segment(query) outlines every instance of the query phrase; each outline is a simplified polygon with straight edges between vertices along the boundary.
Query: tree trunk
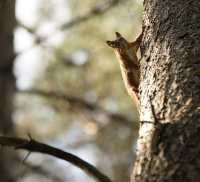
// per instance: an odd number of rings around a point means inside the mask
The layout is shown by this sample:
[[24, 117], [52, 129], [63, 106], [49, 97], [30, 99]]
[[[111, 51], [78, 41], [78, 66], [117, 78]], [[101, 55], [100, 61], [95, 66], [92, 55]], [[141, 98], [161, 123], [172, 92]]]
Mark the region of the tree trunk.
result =
[[169, 182], [173, 181], [180, 182], [200, 182], [200, 147], [199, 143], [200, 135], [200, 65], [200, 0], [144, 0], [144, 34], [142, 46], [141, 72], [140, 95], [141, 112], [140, 119], [141, 120], [139, 133], [137, 158], [135, 164], [132, 176], [132, 182], [155, 182], [153, 181], [162, 182], [164, 181]]
[[[0, 2], [0, 119], [0, 135], [13, 135], [14, 133], [13, 124], [12, 119], [13, 99], [15, 88], [15, 79], [13, 73], [14, 50], [13, 45], [13, 32], [15, 24], [15, 0], [4, 0]], [[3, 149], [0, 152], [0, 181], [5, 182], [13, 182], [14, 180], [13, 173], [14, 175], [15, 170], [13, 170], [14, 164], [13, 162], [14, 158], [14, 153]]]

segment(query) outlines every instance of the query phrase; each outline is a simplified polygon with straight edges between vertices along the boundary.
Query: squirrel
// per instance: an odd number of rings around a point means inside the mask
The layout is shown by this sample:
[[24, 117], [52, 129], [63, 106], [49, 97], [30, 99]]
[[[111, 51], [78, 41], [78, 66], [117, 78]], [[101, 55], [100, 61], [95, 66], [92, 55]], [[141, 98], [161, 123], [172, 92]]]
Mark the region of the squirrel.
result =
[[106, 41], [107, 45], [112, 48], [113, 48], [120, 64], [120, 67], [123, 80], [124, 83], [127, 91], [133, 100], [134, 104], [135, 103], [138, 110], [139, 112], [139, 98], [138, 91], [140, 80], [140, 66], [139, 61], [137, 55], [137, 51], [140, 46], [141, 40], [142, 42], [143, 32], [140, 35], [134, 42], [128, 42], [120, 33], [116, 32], [116, 40], [110, 41]]

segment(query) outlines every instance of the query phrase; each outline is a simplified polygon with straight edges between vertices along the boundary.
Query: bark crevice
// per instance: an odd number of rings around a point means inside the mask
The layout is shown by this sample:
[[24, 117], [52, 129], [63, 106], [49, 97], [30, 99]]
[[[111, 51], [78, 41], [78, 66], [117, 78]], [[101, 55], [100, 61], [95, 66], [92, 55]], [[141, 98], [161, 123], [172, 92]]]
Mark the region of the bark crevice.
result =
[[200, 98], [200, 88], [199, 86], [200, 74], [199, 70], [200, 66], [200, 6], [199, 0], [178, 0], [172, 1], [144, 0], [144, 26], [145, 28], [142, 49], [140, 94], [141, 109], [140, 121], [154, 121], [155, 117], [153, 116], [150, 101], [154, 105], [156, 118], [159, 118], [157, 124], [151, 124], [145, 123], [141, 124], [139, 133], [137, 158], [133, 172], [132, 181], [137, 182], [150, 181], [173, 181], [182, 182], [187, 181], [198, 182], [200, 178], [200, 146], [197, 144], [200, 137], [199, 126], [200, 128], [200, 110], [199, 106]]

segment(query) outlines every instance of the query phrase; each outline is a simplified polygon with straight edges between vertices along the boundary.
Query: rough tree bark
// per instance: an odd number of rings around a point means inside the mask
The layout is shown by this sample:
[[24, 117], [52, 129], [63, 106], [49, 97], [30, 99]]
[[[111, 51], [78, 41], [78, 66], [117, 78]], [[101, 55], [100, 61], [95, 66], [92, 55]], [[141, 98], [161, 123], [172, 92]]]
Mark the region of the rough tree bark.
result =
[[132, 175], [132, 182], [152, 182], [156, 181], [161, 182], [165, 181], [169, 182], [173, 181], [180, 182], [200, 182], [200, 146], [199, 142], [200, 136], [200, 42], [200, 0], [144, 0], [144, 31], [141, 66], [141, 78], [140, 91], [141, 113], [140, 117], [141, 121], [139, 133], [137, 158]]
[[[13, 47], [13, 32], [15, 24], [15, 0], [4, 0], [0, 2], [0, 119], [0, 134], [7, 135], [12, 135], [14, 132], [11, 113], [12, 115], [13, 103], [12, 105], [15, 88], [15, 79], [13, 73], [14, 48]], [[13, 168], [14, 166], [13, 159], [14, 161], [14, 153], [10, 151], [5, 150], [1, 149], [0, 152], [0, 181], [5, 182], [11, 182], [15, 181], [13, 176], [14, 172]]]

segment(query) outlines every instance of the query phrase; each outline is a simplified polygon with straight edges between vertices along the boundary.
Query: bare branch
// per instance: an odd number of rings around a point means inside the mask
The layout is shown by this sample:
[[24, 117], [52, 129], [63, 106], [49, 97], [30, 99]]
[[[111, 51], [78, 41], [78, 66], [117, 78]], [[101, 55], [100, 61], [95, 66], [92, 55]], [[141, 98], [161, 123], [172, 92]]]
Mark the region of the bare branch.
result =
[[79, 24], [90, 19], [90, 18], [94, 18], [93, 17], [102, 15], [112, 8], [114, 7], [121, 2], [125, 0], [107, 0], [107, 1], [96, 6], [92, 8], [89, 12], [84, 15], [77, 17], [71, 20], [71, 21], [64, 24], [60, 27], [60, 30], [65, 30], [73, 27], [74, 26]]
[[35, 34], [37, 29], [32, 27], [29, 27], [24, 24], [19, 20], [17, 20], [17, 24], [19, 28], [20, 27], [24, 29], [28, 32], [32, 34]]
[[126, 125], [129, 127], [131, 127], [137, 129], [136, 123], [138, 123], [139, 122], [135, 122], [123, 115], [117, 113], [113, 113], [106, 110], [102, 108], [96, 104], [89, 102], [81, 98], [73, 96], [60, 93], [53, 91], [46, 91], [38, 89], [33, 89], [29, 90], [19, 90], [19, 93], [32, 94], [36, 94], [41, 96], [46, 97], [53, 99], [60, 100], [70, 103], [73, 106], [89, 110], [89, 111], [101, 113], [111, 120], [119, 123], [120, 124]]
[[[82, 23], [94, 17], [102, 15], [112, 8], [113, 8], [118, 4], [121, 2], [124, 2], [124, 0], [106, 0], [106, 1], [92, 8], [91, 9], [88, 13], [85, 14], [74, 18], [70, 21], [63, 24], [57, 27], [57, 31], [58, 30], [64, 31], [70, 29], [68, 28], [73, 28], [73, 27]], [[36, 33], [36, 28], [32, 28], [27, 26], [21, 22], [19, 21], [18, 20], [18, 25], [26, 30], [30, 33], [34, 35], [35, 41], [35, 45], [40, 45], [46, 41], [54, 35], [50, 35], [46, 37], [43, 37], [37, 34]], [[53, 34], [55, 34], [54, 32]]]
[[[86, 21], [96, 16], [98, 16], [102, 15], [108, 11], [109, 10], [113, 8], [118, 4], [125, 1], [126, 0], [106, 0], [106, 2], [100, 4], [92, 8], [89, 12], [85, 14], [72, 19], [72, 20], [61, 25], [57, 27], [57, 31], [58, 30], [64, 31]], [[39, 35], [36, 33], [37, 29], [36, 27], [29, 27], [24, 24], [20, 21], [18, 19], [17, 24], [20, 28], [21, 27], [33, 35], [34, 35], [34, 42], [31, 46], [24, 50], [17, 53], [10, 58], [15, 58], [20, 55], [34, 47], [38, 45], [42, 46], [45, 48], [53, 48], [50, 46], [44, 45], [45, 42], [50, 38], [56, 34], [56, 32], [54, 32], [50, 35], [46, 36], [46, 37]]]
[[78, 167], [91, 176], [100, 182], [111, 182], [111, 180], [106, 176], [100, 172], [97, 168], [80, 158], [72, 154], [56, 148], [43, 143], [38, 142], [32, 139], [31, 140], [21, 139], [22, 138], [6, 137], [0, 136], [0, 144], [3, 146], [13, 147], [16, 149], [23, 149], [32, 152], [37, 152], [50, 155], [55, 157], [66, 161]]

